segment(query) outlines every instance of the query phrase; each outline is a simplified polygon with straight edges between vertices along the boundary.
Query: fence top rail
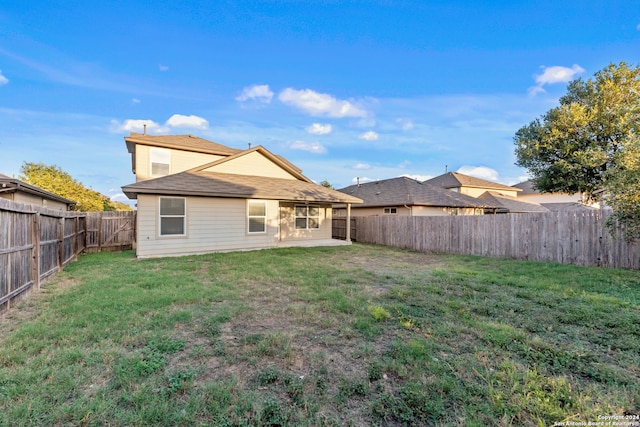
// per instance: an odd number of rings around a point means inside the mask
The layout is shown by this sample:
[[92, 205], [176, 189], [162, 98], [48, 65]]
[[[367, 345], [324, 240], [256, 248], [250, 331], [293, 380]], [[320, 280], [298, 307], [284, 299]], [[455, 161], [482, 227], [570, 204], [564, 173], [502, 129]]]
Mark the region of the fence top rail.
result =
[[58, 218], [67, 218], [86, 217], [86, 213], [77, 211], [63, 211], [55, 210], [33, 205], [20, 203], [0, 198], [0, 211], [5, 211], [28, 214], [34, 214], [39, 213], [40, 215]]

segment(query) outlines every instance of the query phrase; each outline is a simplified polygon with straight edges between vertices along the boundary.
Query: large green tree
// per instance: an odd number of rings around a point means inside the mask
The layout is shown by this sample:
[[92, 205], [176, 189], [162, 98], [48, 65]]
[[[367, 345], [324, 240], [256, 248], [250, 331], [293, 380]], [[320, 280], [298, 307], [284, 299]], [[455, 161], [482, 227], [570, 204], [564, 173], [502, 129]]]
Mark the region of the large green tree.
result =
[[611, 64], [586, 81], [579, 79], [568, 84], [567, 94], [560, 98], [559, 105], [517, 131], [515, 137], [517, 164], [529, 170], [535, 187], [544, 192], [582, 193], [586, 201], [604, 201], [614, 210], [609, 226], [621, 225], [627, 239], [640, 238], [640, 159], [640, 68], [621, 63]]
[[46, 165], [42, 163], [36, 163], [24, 162], [20, 169], [21, 174], [20, 179], [27, 183], [34, 185], [52, 193], [76, 202], [75, 209], [79, 211], [100, 211], [131, 210], [130, 206], [116, 202], [111, 202], [108, 197], [85, 186], [59, 167], [54, 165]]

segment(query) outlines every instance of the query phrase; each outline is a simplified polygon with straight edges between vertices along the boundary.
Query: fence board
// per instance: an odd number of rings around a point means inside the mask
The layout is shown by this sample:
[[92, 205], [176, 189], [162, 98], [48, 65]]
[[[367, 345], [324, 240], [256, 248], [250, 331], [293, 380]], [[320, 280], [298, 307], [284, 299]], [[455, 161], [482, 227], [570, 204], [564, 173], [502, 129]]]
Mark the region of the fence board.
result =
[[411, 217], [378, 216], [374, 217], [355, 217], [356, 241], [412, 249], [421, 251], [486, 256], [538, 261], [549, 261], [570, 264], [640, 269], [640, 242], [630, 243], [611, 235], [605, 226], [609, 213], [601, 211], [588, 212], [560, 212], [496, 215], [463, 216]]
[[[90, 240], [92, 251], [129, 249], [133, 246], [135, 237], [135, 212], [100, 212], [92, 213], [56, 211], [0, 199], [0, 313], [6, 311], [14, 299], [25, 295], [34, 287], [39, 288], [41, 281], [59, 271], [86, 249]], [[102, 242], [89, 236], [87, 216], [106, 225], [104, 230], [96, 230], [104, 237]]]

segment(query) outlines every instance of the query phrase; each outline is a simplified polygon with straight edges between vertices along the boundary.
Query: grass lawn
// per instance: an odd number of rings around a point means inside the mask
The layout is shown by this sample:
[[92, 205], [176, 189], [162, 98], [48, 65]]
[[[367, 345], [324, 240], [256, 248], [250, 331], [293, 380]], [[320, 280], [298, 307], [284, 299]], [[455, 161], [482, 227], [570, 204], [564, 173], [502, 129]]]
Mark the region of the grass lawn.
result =
[[467, 425], [552, 425], [557, 422], [598, 422], [607, 416], [640, 416], [640, 272], [634, 271], [420, 253], [357, 243], [350, 247], [280, 249], [137, 261], [132, 252], [87, 254], [0, 320], [0, 425], [274, 425]]

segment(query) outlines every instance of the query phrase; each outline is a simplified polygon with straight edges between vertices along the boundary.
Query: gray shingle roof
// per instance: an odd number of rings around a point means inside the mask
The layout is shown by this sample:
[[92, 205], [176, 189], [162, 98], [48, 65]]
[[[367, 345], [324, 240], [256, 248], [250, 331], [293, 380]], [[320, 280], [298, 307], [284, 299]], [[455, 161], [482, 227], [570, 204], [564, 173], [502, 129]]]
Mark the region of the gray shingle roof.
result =
[[506, 196], [500, 193], [487, 191], [478, 197], [479, 199], [512, 213], [544, 212], [549, 212], [549, 210], [542, 205], [534, 203], [521, 201], [513, 197]]
[[69, 205], [75, 205], [76, 202], [45, 190], [39, 187], [24, 182], [18, 179], [10, 177], [0, 173], [0, 189], [4, 186], [4, 190], [10, 192], [20, 191], [60, 202]]
[[360, 199], [345, 194], [313, 183], [295, 179], [288, 179], [220, 173], [192, 170], [140, 182], [121, 187], [128, 197], [134, 199], [139, 194], [146, 194], [217, 197], [232, 198], [254, 198], [278, 200], [335, 203], [361, 203]]
[[357, 207], [403, 206], [424, 206], [466, 208], [490, 208], [495, 206], [482, 200], [444, 189], [406, 177], [400, 177], [350, 186], [337, 191], [360, 198], [365, 202]]
[[449, 172], [425, 181], [424, 182], [435, 186], [448, 189], [451, 188], [468, 187], [515, 191], [520, 191], [519, 188], [510, 187], [502, 184], [474, 177], [455, 172]]
[[152, 135], [140, 134], [131, 132], [130, 136], [124, 137], [130, 152], [133, 152], [133, 144], [139, 144], [167, 148], [177, 149], [210, 154], [225, 155], [232, 155], [243, 150], [231, 148], [193, 135]]

